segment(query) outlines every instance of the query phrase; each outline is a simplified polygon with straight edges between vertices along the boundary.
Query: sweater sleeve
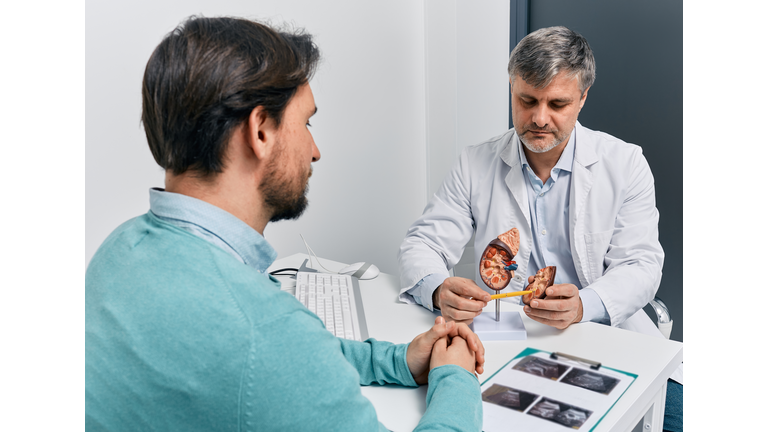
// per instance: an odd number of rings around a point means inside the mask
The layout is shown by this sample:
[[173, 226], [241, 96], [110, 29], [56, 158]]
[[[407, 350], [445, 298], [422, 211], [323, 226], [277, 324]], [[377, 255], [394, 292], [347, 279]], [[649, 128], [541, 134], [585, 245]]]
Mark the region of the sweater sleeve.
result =
[[378, 421], [375, 409], [369, 400], [362, 395], [357, 367], [348, 360], [340, 348], [340, 340], [325, 329], [319, 318], [305, 310], [295, 310], [263, 323], [254, 329], [253, 342], [248, 353], [241, 388], [241, 431], [315, 431], [319, 430], [350, 431], [382, 431], [387, 429]]
[[431, 370], [428, 377], [429, 385], [427, 396], [427, 409], [415, 431], [480, 431], [482, 427], [482, 421], [483, 415], [479, 381], [471, 373], [457, 365], [444, 365]]
[[[421, 431], [443, 430], [450, 431], [465, 431], [480, 430], [482, 423], [482, 410], [479, 381], [470, 373], [457, 365], [446, 365], [433, 369], [429, 374], [429, 387], [427, 395], [427, 409], [416, 430]], [[365, 385], [374, 383], [383, 384], [397, 384], [409, 386], [416, 386], [406, 362], [407, 344], [395, 345], [370, 339], [364, 342], [358, 342], [340, 339], [345, 358], [357, 369], [360, 376], [360, 384]]]
[[417, 386], [407, 365], [406, 356], [408, 344], [401, 344], [397, 345], [387, 342], [381, 342], [372, 338], [362, 342], [352, 341], [344, 339], [339, 339], [343, 353], [348, 362], [354, 366], [360, 376], [360, 385], [381, 384], [395, 384], [412, 387]]
[[[342, 431], [383, 431], [387, 428], [379, 422], [373, 404], [362, 395], [360, 385], [376, 383], [416, 386], [406, 363], [407, 344], [397, 345], [370, 339], [363, 343], [336, 338], [324, 328], [320, 319], [303, 309], [278, 316], [254, 329], [253, 340], [243, 374], [240, 398], [240, 406], [242, 430], [277, 431], [327, 430]], [[430, 387], [425, 418], [420, 422], [418, 430], [479, 430], [479, 422], [474, 419], [480, 411], [479, 385], [476, 378], [458, 366], [443, 366], [432, 371], [429, 376]], [[478, 427], [464, 427], [476, 423]]]

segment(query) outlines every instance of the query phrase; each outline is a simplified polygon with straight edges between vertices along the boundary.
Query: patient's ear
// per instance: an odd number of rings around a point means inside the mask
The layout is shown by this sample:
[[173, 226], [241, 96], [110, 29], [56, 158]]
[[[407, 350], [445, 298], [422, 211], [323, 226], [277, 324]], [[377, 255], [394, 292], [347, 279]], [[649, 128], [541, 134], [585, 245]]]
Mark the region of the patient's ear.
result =
[[246, 131], [246, 140], [257, 159], [264, 160], [269, 157], [275, 147], [277, 135], [277, 128], [274, 121], [266, 112], [262, 106], [258, 106], [252, 110], [248, 118]]

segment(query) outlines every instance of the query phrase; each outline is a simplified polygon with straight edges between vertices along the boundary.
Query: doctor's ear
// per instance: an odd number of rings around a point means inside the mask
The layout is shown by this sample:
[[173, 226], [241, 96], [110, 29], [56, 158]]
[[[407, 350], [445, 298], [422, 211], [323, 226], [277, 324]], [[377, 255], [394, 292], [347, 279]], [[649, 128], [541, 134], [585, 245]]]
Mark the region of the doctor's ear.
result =
[[581, 97], [580, 102], [580, 109], [583, 108], [584, 105], [587, 98], [587, 94], [589, 90], [592, 87], [587, 87], [589, 88], [585, 89]]
[[246, 138], [248, 145], [258, 159], [262, 160], [268, 157], [275, 145], [277, 136], [277, 130], [276, 123], [267, 113], [261, 105], [252, 110], [248, 117], [246, 124]]

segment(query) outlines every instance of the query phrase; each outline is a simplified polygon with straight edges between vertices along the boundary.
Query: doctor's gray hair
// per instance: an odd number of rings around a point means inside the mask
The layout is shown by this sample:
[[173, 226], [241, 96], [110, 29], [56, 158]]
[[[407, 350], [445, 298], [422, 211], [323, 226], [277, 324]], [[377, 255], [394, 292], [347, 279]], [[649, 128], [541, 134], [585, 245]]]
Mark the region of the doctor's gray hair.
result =
[[512, 51], [508, 66], [508, 72], [513, 83], [516, 76], [520, 76], [524, 81], [537, 88], [543, 88], [550, 84], [556, 75], [565, 70], [569, 75], [578, 77], [580, 89], [582, 94], [594, 83], [596, 74], [595, 60], [591, 49], [585, 38], [579, 34], [565, 27], [558, 26], [540, 29], [524, 37]]

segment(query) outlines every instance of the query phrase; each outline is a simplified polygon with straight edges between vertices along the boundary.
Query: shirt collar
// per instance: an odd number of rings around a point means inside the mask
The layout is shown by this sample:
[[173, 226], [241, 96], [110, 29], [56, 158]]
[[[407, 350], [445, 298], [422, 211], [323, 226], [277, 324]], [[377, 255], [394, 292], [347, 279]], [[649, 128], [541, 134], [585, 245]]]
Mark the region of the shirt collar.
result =
[[206, 202], [186, 195], [169, 192], [153, 187], [150, 191], [150, 210], [156, 215], [167, 220], [171, 223], [190, 224], [206, 235], [200, 235], [204, 240], [206, 236], [216, 237], [239, 255], [245, 264], [263, 272], [272, 264], [277, 257], [277, 253], [265, 239], [262, 235], [238, 218], [222, 209]]
[[[573, 162], [574, 162], [576, 129], [574, 129], [570, 135], [569, 140], [558, 161], [552, 171], [553, 176], [556, 178], [556, 174], [562, 171], [572, 172]], [[529, 166], [523, 149], [523, 145], [517, 133], [514, 138], [517, 140], [518, 150], [521, 165], [524, 169]]]

